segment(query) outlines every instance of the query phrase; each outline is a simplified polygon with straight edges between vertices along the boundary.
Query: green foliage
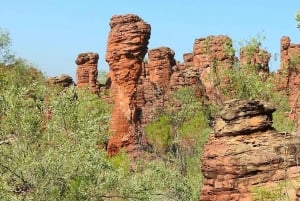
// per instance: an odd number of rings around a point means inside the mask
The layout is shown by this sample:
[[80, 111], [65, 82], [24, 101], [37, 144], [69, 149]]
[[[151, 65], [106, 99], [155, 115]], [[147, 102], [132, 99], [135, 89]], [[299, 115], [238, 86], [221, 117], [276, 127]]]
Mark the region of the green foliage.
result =
[[224, 42], [223, 46], [223, 50], [226, 54], [227, 55], [230, 57], [234, 57], [235, 55], [235, 51], [232, 44], [232, 40], [231, 42], [228, 38], [228, 40]]
[[277, 110], [273, 115], [273, 126], [279, 131], [292, 131], [294, 123], [288, 119], [287, 114], [289, 111], [289, 103], [287, 95], [283, 93], [279, 92], [274, 93], [276, 84], [276, 79], [274, 75], [270, 75], [268, 79], [264, 80], [252, 66], [246, 67], [248, 66], [243, 66], [243, 68], [236, 70], [230, 70], [226, 73], [230, 80], [229, 84], [222, 88], [222, 93], [229, 97], [247, 100], [256, 99], [263, 100], [269, 102], [273, 104]]
[[295, 18], [297, 22], [297, 28], [300, 28], [300, 11], [299, 9], [296, 13], [296, 18]]
[[[9, 143], [0, 144], [0, 200], [98, 200], [124, 200], [135, 201], [175, 200], [182, 201], [198, 200], [200, 182], [196, 181], [192, 176], [182, 176], [175, 157], [170, 156], [168, 160], [160, 158], [150, 161], [141, 159], [136, 161], [131, 161], [124, 152], [109, 159], [104, 148], [109, 136], [108, 128], [111, 111], [111, 107], [103, 102], [95, 95], [83, 90], [78, 91], [73, 87], [65, 89], [45, 87], [43, 78], [40, 74], [25, 63], [19, 63], [9, 68], [0, 68], [0, 108], [1, 119], [0, 124], [1, 128], [0, 137], [1, 142], [12, 139]], [[198, 168], [199, 162], [191, 159], [189, 163]], [[170, 117], [166, 116], [159, 119], [165, 124]], [[45, 115], [49, 110], [51, 115], [47, 119]], [[191, 168], [189, 175], [194, 174]], [[168, 133], [172, 133], [169, 126]]]
[[150, 144], [152, 144], [155, 151], [159, 154], [164, 154], [167, 150], [168, 148], [171, 144], [171, 135], [170, 137], [171, 130], [170, 121], [168, 116], [166, 115], [162, 115], [156, 120], [152, 122], [148, 125], [146, 126], [145, 130], [147, 138], [148, 139]]
[[[113, 200], [144, 201], [169, 200], [188, 201], [199, 200], [199, 192], [202, 182], [202, 176], [200, 166], [204, 144], [207, 140], [211, 129], [208, 125], [218, 109], [195, 96], [196, 89], [189, 87], [180, 88], [170, 99], [171, 104], [152, 122], [146, 126], [145, 131], [147, 138], [152, 145], [156, 154], [151, 155], [151, 160], [142, 158], [133, 160], [128, 157], [124, 151], [113, 157], [108, 158], [105, 149], [110, 134], [108, 129], [111, 112], [111, 106], [100, 100], [98, 96], [92, 94], [87, 90], [77, 91], [75, 86], [65, 89], [45, 86], [45, 79], [41, 72], [24, 60], [14, 60], [8, 65], [2, 60], [0, 64], [0, 200], [8, 201], [13, 200], [67, 200]], [[261, 99], [272, 102], [278, 109], [274, 116], [274, 126], [280, 130], [293, 129], [286, 119], [285, 113], [288, 109], [288, 99], [284, 94], [274, 93], [274, 77], [264, 80], [257, 74], [257, 69], [250, 66], [238, 66], [234, 70], [228, 71], [229, 84], [222, 92], [233, 98], [250, 99]], [[274, 192], [258, 189], [255, 193], [256, 199], [275, 198]], [[10, 39], [3, 37], [3, 43], [0, 50], [4, 50], [10, 43]], [[234, 53], [230, 44], [225, 43], [224, 48], [230, 55]], [[261, 44], [254, 42], [250, 43], [256, 47]], [[284, 126], [281, 122], [287, 122]]]
[[284, 187], [280, 184], [276, 185], [278, 186], [272, 187], [255, 187], [251, 189], [251, 193], [253, 201], [270, 201], [279, 200], [283, 201], [288, 200], [288, 195], [286, 195], [284, 191]]
[[7, 64], [11, 63], [14, 59], [14, 55], [10, 53], [11, 49], [10, 51], [11, 44], [11, 40], [9, 32], [6, 31], [0, 28], [0, 64]]
[[129, 173], [130, 165], [131, 162], [128, 156], [124, 150], [121, 150], [118, 154], [110, 158], [109, 159], [109, 160], [114, 168], [118, 169], [123, 170], [123, 174], [127, 174]]
[[98, 78], [97, 79], [100, 84], [105, 84], [106, 80], [107, 82], [107, 77], [108, 73], [104, 71], [99, 71], [98, 74]]
[[250, 100], [251, 99], [255, 99], [270, 100], [270, 99], [273, 94], [274, 87], [273, 86], [273, 82], [272, 84], [271, 79], [264, 81], [262, 79], [258, 74], [257, 70], [252, 66], [248, 65], [246, 66], [241, 67], [243, 68], [235, 69], [231, 69], [226, 72], [226, 74], [230, 80], [228, 84], [222, 89], [224, 94], [225, 95], [229, 97], [234, 97], [234, 98]]
[[[159, 150], [159, 158], [164, 161], [166, 161], [171, 164], [167, 165], [173, 170], [170, 172], [181, 175], [181, 185], [183, 181], [185, 185], [181, 191], [189, 187], [189, 192], [184, 199], [181, 196], [179, 200], [199, 200], [199, 191], [202, 181], [202, 176], [200, 167], [203, 149], [205, 143], [211, 130], [208, 125], [212, 112], [212, 107], [204, 103], [204, 100], [195, 96], [196, 89], [189, 87], [182, 87], [173, 94], [170, 101], [172, 104], [165, 110], [163, 115], [159, 116], [155, 121], [146, 126], [145, 130], [147, 138], [154, 148], [154, 150]], [[174, 107], [174, 105], [181, 106], [179, 107]]]
[[290, 61], [289, 70], [294, 71], [298, 68], [297, 67], [300, 63], [300, 55], [295, 54], [290, 56]]

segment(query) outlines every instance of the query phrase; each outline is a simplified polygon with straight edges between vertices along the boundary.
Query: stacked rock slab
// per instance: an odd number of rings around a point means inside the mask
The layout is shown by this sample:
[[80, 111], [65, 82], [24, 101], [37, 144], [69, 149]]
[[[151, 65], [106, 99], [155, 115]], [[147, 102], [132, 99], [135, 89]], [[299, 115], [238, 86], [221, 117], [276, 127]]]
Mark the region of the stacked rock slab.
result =
[[[204, 179], [200, 200], [203, 201], [214, 201], [218, 200], [227, 201], [248, 201], [252, 200], [251, 189], [255, 186], [264, 186], [271, 183], [300, 176], [299, 172], [300, 168], [296, 165], [300, 155], [300, 143], [297, 137], [289, 133], [279, 133], [272, 128], [272, 114], [275, 110], [272, 106], [264, 102], [254, 100], [250, 101], [238, 100], [232, 100], [225, 103], [224, 108], [215, 123], [214, 130], [205, 146], [202, 162], [202, 168]], [[297, 193], [293, 192], [294, 197]]]
[[228, 81], [224, 73], [228, 69], [232, 68], [232, 66], [235, 60], [234, 51], [232, 47], [232, 40], [227, 36], [221, 35], [216, 36], [209, 36], [205, 38], [200, 38], [195, 40], [194, 44], [193, 53], [193, 62], [194, 66], [199, 68], [202, 82], [205, 87], [207, 95], [212, 102], [218, 103], [223, 101], [224, 97], [221, 96], [220, 90]]
[[97, 82], [98, 72], [97, 68], [99, 56], [97, 53], [87, 52], [89, 53], [83, 53], [79, 54], [75, 62], [78, 65], [76, 74], [77, 78], [77, 88], [80, 89], [86, 87], [93, 93], [97, 93], [100, 91], [100, 87], [98, 81]]
[[143, 21], [139, 16], [130, 14], [126, 15], [116, 15], [111, 18], [110, 23], [111, 29], [108, 38], [106, 56], [106, 60], [109, 65], [109, 75], [112, 83], [111, 86], [113, 89], [114, 105], [111, 120], [110, 130], [112, 131], [112, 136], [109, 140], [108, 145], [108, 153], [110, 156], [116, 154], [123, 148], [133, 156], [138, 154], [143, 145], [140, 138], [138, 130], [138, 123], [134, 117], [138, 111], [136, 104], [136, 91], [138, 80], [141, 74], [144, 57], [148, 49], [147, 47], [150, 36], [151, 29], [150, 25]]
[[284, 91], [289, 96], [289, 100], [290, 106], [292, 110], [291, 118], [294, 119], [297, 125], [297, 130], [299, 130], [300, 120], [299, 116], [300, 112], [300, 55], [300, 44], [295, 44], [291, 43], [290, 37], [285, 36], [281, 38], [281, 50], [280, 55], [281, 61], [280, 68], [277, 75], [278, 77], [277, 81], [278, 81], [277, 85], [279, 91]]

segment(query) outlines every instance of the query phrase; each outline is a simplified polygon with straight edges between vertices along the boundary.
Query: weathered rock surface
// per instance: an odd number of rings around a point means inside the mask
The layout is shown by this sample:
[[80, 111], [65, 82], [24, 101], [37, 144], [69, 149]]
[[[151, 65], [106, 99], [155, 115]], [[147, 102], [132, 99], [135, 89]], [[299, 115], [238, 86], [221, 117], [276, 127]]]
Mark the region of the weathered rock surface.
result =
[[72, 85], [76, 85], [75, 84], [72, 77], [68, 75], [64, 74], [63, 74], [59, 76], [49, 77], [46, 82], [47, 82], [47, 85], [56, 85], [64, 87], [68, 87]]
[[174, 52], [171, 48], [164, 47], [149, 50], [149, 64], [144, 63], [141, 76], [139, 77], [138, 84], [136, 91], [137, 96], [136, 101], [137, 107], [141, 113], [139, 122], [144, 126], [148, 123], [169, 104], [169, 98], [172, 93], [181, 87], [192, 86], [196, 88], [197, 95], [200, 97], [204, 94], [203, 84], [201, 83], [199, 69], [195, 67], [190, 67], [185, 64], [176, 64], [174, 57]]
[[292, 44], [290, 38], [284, 35], [281, 39], [281, 48], [280, 57], [281, 59], [280, 68], [277, 75], [277, 79], [278, 83], [277, 82], [277, 87], [279, 91], [284, 91], [289, 97], [289, 102], [292, 109], [292, 114], [291, 118], [294, 119], [297, 124], [297, 130], [299, 130], [300, 120], [299, 116], [300, 112], [300, 101], [299, 97], [300, 93], [299, 94], [300, 84], [300, 44]]
[[110, 25], [111, 29], [108, 38], [106, 57], [110, 70], [109, 74], [111, 81], [115, 99], [110, 128], [113, 134], [108, 143], [108, 154], [113, 155], [119, 152], [123, 148], [133, 155], [137, 154], [142, 149], [142, 145], [138, 130], [138, 122], [133, 118], [137, 112], [136, 99], [136, 93], [137, 83], [142, 71], [143, 59], [148, 49], [147, 47], [150, 36], [151, 29], [150, 25], [143, 21], [139, 16], [130, 14], [126, 15], [116, 15], [111, 18]]
[[272, 114], [275, 110], [275, 108], [268, 104], [260, 101], [248, 101], [232, 100], [227, 102], [223, 109], [220, 113], [220, 118], [217, 118], [215, 123], [214, 132], [217, 137], [228, 136], [233, 136], [241, 134], [245, 135], [247, 133], [251, 133], [257, 131], [261, 131], [271, 129], [272, 125]]
[[258, 47], [245, 47], [241, 49], [240, 54], [240, 61], [241, 65], [248, 65], [256, 67], [257, 70], [260, 76], [265, 79], [269, 74], [269, 63], [271, 56], [271, 54], [265, 50]]
[[[202, 162], [202, 169], [204, 177], [204, 181], [201, 193], [200, 201], [215, 201], [219, 200], [226, 201], [248, 201], [252, 200], [250, 190], [255, 186], [262, 186], [288, 178], [292, 178], [300, 176], [299, 172], [300, 168], [296, 165], [299, 159], [300, 149], [300, 143], [299, 138], [289, 133], [280, 133], [274, 130], [271, 125], [272, 115], [274, 108], [269, 104], [259, 101], [248, 101], [234, 100], [225, 103], [225, 106], [216, 122], [214, 130], [205, 146]], [[293, 192], [294, 197], [296, 192]]]
[[224, 72], [228, 69], [232, 68], [232, 66], [235, 60], [234, 51], [232, 47], [232, 40], [227, 36], [221, 35], [216, 36], [209, 36], [205, 38], [200, 38], [195, 40], [194, 44], [193, 53], [193, 65], [199, 68], [202, 82], [206, 90], [206, 94], [212, 102], [224, 101], [222, 100], [224, 99], [221, 95], [220, 90], [228, 81]]
[[76, 74], [77, 78], [77, 85], [78, 89], [85, 87], [86, 87], [93, 93], [99, 93], [100, 89], [100, 87], [98, 81], [97, 82], [98, 72], [97, 68], [99, 56], [97, 53], [87, 52], [89, 53], [83, 53], [79, 54], [75, 62], [77, 65], [77, 70]]
[[[124, 66], [126, 62], [119, 60], [114, 60], [112, 54], [108, 54], [107, 58], [110, 63], [110, 69], [109, 76], [112, 81], [111, 90], [112, 96], [115, 97], [115, 103], [111, 127], [115, 134], [110, 140], [108, 148], [109, 155], [113, 155], [119, 152], [121, 148], [125, 147], [128, 153], [133, 152], [132, 150], [140, 150], [143, 145], [137, 143], [145, 142], [145, 139], [139, 139], [141, 129], [148, 123], [155, 118], [157, 114], [163, 110], [167, 105], [170, 95], [180, 87], [189, 86], [195, 86], [197, 90], [197, 95], [201, 97], [204, 93], [204, 89], [200, 79], [199, 68], [193, 67], [186, 64], [177, 64], [174, 58], [175, 54], [173, 50], [167, 47], [161, 47], [149, 50], [148, 55], [148, 63], [142, 62], [141, 55], [136, 58], [135, 67], [138, 67], [135, 72], [136, 74], [133, 73], [134, 67], [130, 67], [126, 70]], [[130, 46], [133, 42], [128, 42]], [[120, 61], [122, 63], [115, 63]], [[122, 58], [122, 55], [118, 57]]]
[[148, 66], [149, 76], [150, 82], [155, 83], [157, 87], [161, 88], [166, 90], [168, 88], [170, 79], [172, 72], [172, 67], [176, 65], [176, 62], [174, 58], [175, 52], [171, 49], [167, 47], [162, 47], [158, 48], [149, 50], [148, 54], [149, 62]]

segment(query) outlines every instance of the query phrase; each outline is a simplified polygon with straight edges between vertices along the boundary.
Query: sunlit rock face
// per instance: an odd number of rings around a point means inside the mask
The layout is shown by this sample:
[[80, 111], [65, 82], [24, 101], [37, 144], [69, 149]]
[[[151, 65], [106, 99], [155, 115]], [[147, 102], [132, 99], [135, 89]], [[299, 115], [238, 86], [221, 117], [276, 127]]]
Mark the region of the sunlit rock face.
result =
[[80, 89], [86, 87], [93, 93], [99, 93], [100, 89], [100, 87], [98, 81], [97, 82], [98, 72], [97, 68], [99, 56], [97, 53], [87, 52], [89, 53], [83, 53], [79, 54], [75, 62], [77, 65], [77, 70], [76, 74], [77, 80], [77, 88]]
[[226, 97], [222, 97], [220, 89], [228, 82], [228, 78], [226, 76], [226, 70], [231, 69], [236, 59], [233, 48], [232, 40], [228, 36], [222, 35], [216, 36], [209, 36], [205, 38], [200, 38], [195, 40], [193, 50], [193, 65], [199, 68], [200, 72], [200, 77], [204, 86], [206, 90], [206, 94], [211, 101], [217, 103], [226, 99]]
[[286, 93], [289, 97], [289, 101], [291, 109], [291, 114], [290, 118], [294, 120], [296, 124], [296, 130], [299, 131], [300, 127], [299, 128], [300, 122], [300, 100], [299, 95], [300, 95], [299, 91], [300, 85], [300, 44], [292, 44], [290, 38], [286, 36], [281, 37], [280, 64], [280, 69], [278, 70], [276, 82], [278, 91], [282, 91]]
[[[299, 159], [300, 141], [295, 135], [288, 133], [280, 133], [272, 128], [272, 114], [275, 110], [273, 106], [262, 101], [254, 100], [250, 101], [240, 100], [232, 100], [224, 103], [224, 107], [215, 123], [214, 130], [205, 146], [202, 161], [202, 170], [204, 178], [200, 201], [214, 201], [218, 200], [227, 201], [252, 201], [251, 189], [255, 186], [266, 186], [271, 185], [281, 180], [283, 181], [287, 178], [291, 179], [300, 176], [299, 172], [300, 168], [296, 165]], [[290, 194], [295, 196], [295, 191]]]
[[139, 78], [142, 71], [143, 61], [144, 57], [148, 50], [147, 46], [150, 38], [151, 28], [149, 24], [145, 22], [137, 15], [128, 14], [126, 15], [116, 15], [111, 17], [110, 24], [111, 29], [108, 38], [106, 54], [106, 60], [109, 65], [109, 76], [112, 82], [111, 87], [113, 89], [114, 105], [111, 121], [110, 129], [112, 133], [112, 137], [109, 139], [108, 146], [108, 155], [114, 155], [117, 153], [123, 148], [132, 155], [138, 155], [143, 146], [143, 140], [140, 138], [137, 125], [138, 121], [134, 117], [138, 111], [136, 103], [136, 90]]

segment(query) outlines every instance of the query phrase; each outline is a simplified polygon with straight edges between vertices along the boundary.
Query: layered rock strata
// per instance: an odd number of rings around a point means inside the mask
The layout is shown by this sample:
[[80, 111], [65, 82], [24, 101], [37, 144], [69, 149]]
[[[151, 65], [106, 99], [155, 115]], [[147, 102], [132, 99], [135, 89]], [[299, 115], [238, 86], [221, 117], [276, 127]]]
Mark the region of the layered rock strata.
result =
[[221, 94], [220, 90], [228, 81], [228, 80], [225, 74], [226, 70], [230, 69], [234, 63], [235, 59], [235, 55], [234, 50], [232, 47], [232, 40], [227, 36], [221, 35], [216, 36], [209, 36], [205, 38], [200, 38], [195, 40], [193, 50], [193, 65], [199, 68], [201, 80], [206, 89], [206, 93], [209, 98], [212, 102], [219, 103], [223, 101], [224, 99]]
[[99, 55], [96, 53], [89, 52], [87, 53], [83, 53], [79, 54], [75, 62], [77, 65], [77, 70], [76, 74], [77, 80], [77, 88], [79, 89], [87, 87], [92, 93], [99, 93], [100, 89], [100, 88], [99, 84], [97, 80], [98, 75], [97, 64], [98, 66]]
[[138, 154], [143, 147], [143, 143], [140, 135], [138, 123], [139, 123], [139, 119], [137, 118], [139, 111], [136, 104], [136, 91], [138, 80], [141, 74], [144, 57], [148, 49], [147, 47], [150, 36], [151, 29], [150, 25], [143, 21], [139, 16], [130, 14], [126, 15], [116, 15], [111, 18], [110, 23], [111, 30], [109, 32], [106, 55], [106, 60], [109, 65], [109, 76], [111, 80], [111, 87], [113, 88], [114, 104], [111, 120], [110, 128], [112, 135], [108, 143], [108, 154], [113, 155], [119, 152], [123, 148], [134, 156]]
[[300, 93], [300, 44], [292, 44], [290, 38], [286, 36], [281, 37], [280, 64], [280, 68], [277, 74], [277, 87], [279, 91], [284, 91], [289, 97], [289, 101], [291, 109], [291, 118], [296, 121], [297, 130], [299, 130], [300, 120], [299, 116], [300, 112], [300, 97], [299, 99]]
[[[205, 146], [202, 162], [202, 168], [204, 179], [203, 186], [201, 192], [201, 201], [214, 201], [218, 200], [227, 201], [248, 201], [252, 200], [254, 195], [251, 192], [255, 186], [266, 186], [270, 183], [274, 183], [300, 176], [299, 172], [300, 168], [297, 164], [300, 152], [300, 142], [297, 136], [287, 133], [280, 133], [272, 128], [272, 114], [275, 110], [272, 106], [264, 102], [255, 100], [251, 101], [233, 100], [225, 103], [224, 109], [216, 120], [214, 130]], [[295, 192], [291, 193], [295, 196]]]

